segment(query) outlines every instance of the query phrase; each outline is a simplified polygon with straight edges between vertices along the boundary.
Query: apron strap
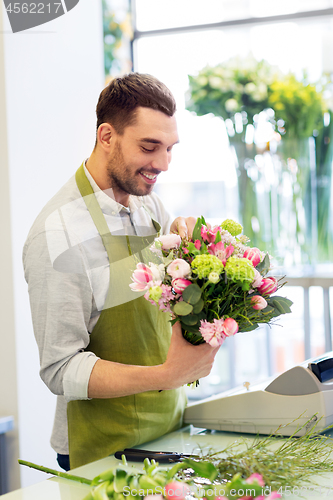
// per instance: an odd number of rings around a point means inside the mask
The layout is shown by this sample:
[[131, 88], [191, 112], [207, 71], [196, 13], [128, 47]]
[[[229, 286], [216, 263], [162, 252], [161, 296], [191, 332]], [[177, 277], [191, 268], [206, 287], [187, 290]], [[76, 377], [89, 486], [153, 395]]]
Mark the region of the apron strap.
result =
[[[94, 223], [102, 239], [105, 248], [107, 252], [110, 264], [113, 261], [109, 245], [111, 236], [112, 236], [102, 211], [99, 205], [92, 187], [84, 171], [84, 163], [82, 163], [75, 175], [76, 183]], [[152, 215], [145, 205], [143, 203], [143, 207], [147, 212], [151, 218], [155, 229], [158, 235], [159, 235], [161, 228], [160, 224], [156, 221], [154, 219]], [[132, 255], [129, 235], [126, 235], [127, 246], [129, 255]]]

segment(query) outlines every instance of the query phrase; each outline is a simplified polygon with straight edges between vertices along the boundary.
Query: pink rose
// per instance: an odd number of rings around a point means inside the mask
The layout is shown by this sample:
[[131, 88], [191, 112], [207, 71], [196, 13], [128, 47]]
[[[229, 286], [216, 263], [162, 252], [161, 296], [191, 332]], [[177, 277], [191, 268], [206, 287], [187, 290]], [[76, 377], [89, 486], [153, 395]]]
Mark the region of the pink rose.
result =
[[277, 283], [278, 283], [276, 279], [277, 278], [271, 277], [267, 278], [263, 278], [262, 283], [258, 289], [258, 291], [262, 294], [270, 294], [274, 293], [277, 289], [278, 288]]
[[181, 242], [181, 238], [180, 235], [176, 234], [167, 234], [169, 235], [164, 235], [159, 237], [157, 240], [161, 242], [163, 251], [164, 250], [168, 250], [174, 248], [179, 248]]
[[262, 296], [256, 295], [252, 297], [251, 298], [251, 302], [253, 305], [253, 309], [258, 310], [259, 310], [263, 309], [267, 307], [267, 302]]
[[191, 270], [191, 268], [189, 264], [184, 260], [178, 258], [171, 262], [167, 268], [167, 270], [168, 274], [172, 276], [172, 278], [183, 278], [190, 274]]
[[200, 250], [201, 246], [201, 242], [198, 238], [197, 240], [195, 240], [194, 244], [196, 249], [199, 250]]
[[190, 493], [190, 489], [188, 485], [185, 483], [178, 481], [172, 481], [165, 486], [165, 495], [167, 499], [168, 500], [183, 500]]
[[132, 290], [135, 291], [143, 291], [148, 289], [149, 288], [148, 283], [153, 280], [153, 274], [149, 267], [144, 264], [138, 262], [136, 270], [133, 273], [131, 278], [133, 282], [133, 283], [129, 285]]
[[172, 286], [175, 292], [179, 294], [183, 294], [182, 293], [186, 287], [192, 284], [192, 282], [184, 278], [174, 278], [171, 283]]
[[246, 258], [251, 261], [254, 267], [256, 267], [260, 262], [261, 258], [261, 254], [259, 249], [255, 247], [251, 248], [247, 248], [244, 253], [242, 257]]
[[232, 336], [238, 332], [238, 323], [232, 318], [227, 318], [226, 320], [225, 318], [223, 325], [224, 333], [227, 337]]

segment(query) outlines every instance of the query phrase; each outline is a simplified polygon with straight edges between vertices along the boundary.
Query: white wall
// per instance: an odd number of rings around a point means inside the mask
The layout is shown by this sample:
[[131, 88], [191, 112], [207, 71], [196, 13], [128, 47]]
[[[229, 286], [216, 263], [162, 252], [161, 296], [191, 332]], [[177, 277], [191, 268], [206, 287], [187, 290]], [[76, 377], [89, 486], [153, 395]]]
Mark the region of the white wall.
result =
[[[1, 336], [3, 350], [0, 355], [1, 376], [0, 413], [15, 413], [16, 391], [18, 407], [19, 458], [52, 467], [56, 467], [55, 454], [49, 445], [55, 402], [55, 398], [39, 379], [39, 363], [37, 349], [33, 335], [27, 288], [24, 279], [21, 258], [22, 248], [29, 229], [41, 208], [75, 171], [93, 148], [95, 136], [95, 109], [99, 93], [104, 85], [102, 17], [101, 2], [97, 0], [82, 0], [71, 11], [55, 20], [30, 30], [12, 34], [6, 14], [3, 9], [4, 30], [0, 34], [0, 102], [6, 98], [6, 119], [1, 115], [7, 137], [8, 162], [2, 152], [1, 159], [1, 217], [5, 214], [1, 237], [4, 235], [5, 248], [0, 244], [1, 267], [5, 268], [6, 293], [3, 289], [0, 301], [2, 324], [5, 323]], [[46, 479], [46, 475], [21, 466], [21, 481], [24, 486]], [[11, 488], [18, 487], [14, 464], [18, 458], [14, 451], [11, 464]], [[11, 361], [6, 382], [3, 376], [2, 357], [8, 356]], [[17, 387], [15, 381], [14, 339], [16, 339]], [[13, 312], [11, 273], [14, 280], [14, 301], [15, 319]], [[1, 58], [1, 42], [4, 46], [4, 58]], [[5, 89], [1, 82], [1, 77], [5, 74]], [[1, 134], [1, 143], [6, 143], [5, 136]], [[3, 199], [2, 190], [8, 197]]]

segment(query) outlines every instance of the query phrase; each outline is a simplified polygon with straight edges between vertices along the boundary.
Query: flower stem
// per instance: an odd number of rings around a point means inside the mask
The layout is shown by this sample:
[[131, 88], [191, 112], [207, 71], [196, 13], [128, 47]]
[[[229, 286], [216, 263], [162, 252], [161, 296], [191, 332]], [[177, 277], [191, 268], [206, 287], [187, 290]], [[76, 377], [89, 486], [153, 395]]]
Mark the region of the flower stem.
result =
[[82, 477], [69, 474], [65, 472], [62, 472], [42, 466], [34, 464], [33, 463], [18, 459], [19, 464], [27, 466], [41, 471], [47, 473], [60, 477], [75, 481], [86, 484], [91, 485], [92, 481], [88, 479]]

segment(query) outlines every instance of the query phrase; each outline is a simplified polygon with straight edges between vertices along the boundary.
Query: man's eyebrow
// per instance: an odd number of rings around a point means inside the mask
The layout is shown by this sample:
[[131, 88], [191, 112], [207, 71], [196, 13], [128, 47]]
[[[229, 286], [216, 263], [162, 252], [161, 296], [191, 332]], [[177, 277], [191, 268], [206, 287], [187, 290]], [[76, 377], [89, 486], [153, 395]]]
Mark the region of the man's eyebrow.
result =
[[[139, 139], [139, 142], [149, 143], [158, 144], [162, 144], [162, 141], [152, 138], [141, 138], [143, 139]], [[179, 140], [174, 143], [175, 144], [179, 143]]]

